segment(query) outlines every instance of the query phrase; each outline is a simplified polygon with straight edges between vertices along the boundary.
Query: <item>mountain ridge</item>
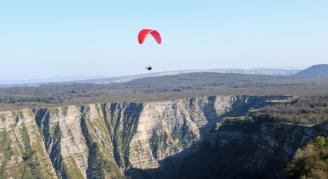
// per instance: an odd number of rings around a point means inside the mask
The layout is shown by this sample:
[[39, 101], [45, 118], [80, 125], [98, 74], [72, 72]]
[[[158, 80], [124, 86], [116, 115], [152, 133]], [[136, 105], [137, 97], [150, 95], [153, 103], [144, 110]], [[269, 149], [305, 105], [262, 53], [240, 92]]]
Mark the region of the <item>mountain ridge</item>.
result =
[[289, 76], [295, 74], [301, 70], [295, 69], [286, 69], [264, 68], [253, 68], [249, 69], [235, 68], [221, 68], [223, 69], [218, 69], [186, 70], [178, 70], [170, 71], [154, 72], [141, 74], [121, 76], [112, 77], [90, 76], [86, 77], [80, 76], [55, 77], [44, 79], [36, 79], [17, 81], [0, 80], [0, 87], [14, 87], [35, 86], [39, 86], [43, 84], [58, 83], [89, 83], [100, 84], [119, 83], [128, 82], [136, 79], [140, 79], [150, 77], [158, 77], [162, 76], [183, 74], [187, 73], [204, 72], [224, 73], [241, 74], [265, 75], [274, 76]]
[[25, 178], [35, 178], [36, 176], [48, 178], [90, 178], [99, 177], [108, 178], [123, 177], [126, 171], [133, 168], [145, 170], [159, 168], [163, 159], [181, 152], [202, 141], [221, 118], [217, 117], [232, 111], [247, 111], [252, 107], [259, 107], [267, 104], [268, 100], [284, 99], [284, 97], [266, 96], [262, 97], [250, 96], [210, 96], [208, 97], [193, 97], [175, 100], [140, 103], [105, 103], [78, 105], [73, 105], [62, 107], [25, 109], [0, 112], [0, 135], [1, 143], [0, 154], [0, 178], [12, 177]]
[[300, 77], [327, 77], [328, 75], [328, 64], [317, 64], [319, 65], [314, 65], [293, 75], [293, 76]]

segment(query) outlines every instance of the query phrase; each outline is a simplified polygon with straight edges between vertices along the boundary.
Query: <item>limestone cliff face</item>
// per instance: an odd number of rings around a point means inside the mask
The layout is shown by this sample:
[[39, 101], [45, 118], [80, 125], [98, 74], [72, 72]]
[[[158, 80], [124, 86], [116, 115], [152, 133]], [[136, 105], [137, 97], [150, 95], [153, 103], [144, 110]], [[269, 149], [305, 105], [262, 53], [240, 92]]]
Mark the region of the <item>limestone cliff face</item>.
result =
[[22, 178], [35, 177], [40, 176], [46, 178], [55, 178], [57, 177], [54, 169], [48, 156], [42, 136], [39, 131], [35, 120], [32, 111], [25, 109], [27, 110], [23, 110], [12, 112], [1, 112], [0, 115], [0, 158], [1, 174], [0, 178]]
[[100, 177], [105, 178], [124, 177], [124, 172], [132, 168], [137, 169], [150, 169], [160, 167], [160, 161], [188, 150], [192, 151], [199, 142], [203, 140], [214, 127], [216, 123], [224, 115], [237, 115], [251, 108], [265, 105], [267, 100], [278, 97], [226, 96], [213, 96], [211, 97], [193, 97], [185, 99], [139, 103], [119, 103], [89, 104], [81, 106], [72, 106], [43, 109], [27, 109], [12, 111], [0, 112], [0, 178], [33, 178], [37, 176], [44, 178], [89, 178]]
[[[159, 167], [159, 161], [182, 151], [190, 147], [201, 139], [201, 134], [207, 132], [210, 128], [205, 125], [215, 124], [213, 123], [218, 120], [219, 115], [216, 111], [216, 107], [223, 111], [228, 111], [229, 107], [222, 109], [219, 102], [216, 102], [216, 97], [204, 97], [202, 98], [191, 98], [180, 100], [145, 103], [144, 105], [144, 109], [140, 115], [138, 127], [136, 133], [132, 139], [130, 146], [130, 153], [129, 158], [131, 163], [131, 167], [143, 169], [154, 168]], [[223, 102], [230, 101], [230, 98], [223, 98]]]
[[[159, 179], [199, 178], [223, 178], [263, 178], [282, 179], [287, 177], [283, 173], [287, 163], [291, 160], [296, 151], [310, 142], [317, 136], [328, 136], [328, 124], [324, 123], [316, 125], [301, 125], [293, 123], [285, 123], [276, 121], [272, 121], [244, 119], [236, 120], [224, 120], [221, 124], [214, 133], [216, 133], [208, 141], [201, 143], [198, 150], [172, 165], [167, 165], [158, 170], [151, 170], [149, 175]], [[133, 176], [137, 176], [142, 172], [135, 171]], [[311, 161], [316, 159], [310, 158]]]

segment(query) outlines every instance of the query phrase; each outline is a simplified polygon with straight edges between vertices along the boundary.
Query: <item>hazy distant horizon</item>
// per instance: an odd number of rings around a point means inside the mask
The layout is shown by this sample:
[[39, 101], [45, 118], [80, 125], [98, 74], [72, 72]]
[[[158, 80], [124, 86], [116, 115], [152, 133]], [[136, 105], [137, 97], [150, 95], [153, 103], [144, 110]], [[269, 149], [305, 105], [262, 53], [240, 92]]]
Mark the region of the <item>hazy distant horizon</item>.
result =
[[[11, 78], [7, 76], [6, 77], [2, 76], [0, 76], [0, 84], [11, 83], [17, 83], [33, 81], [59, 81], [63, 79], [66, 81], [66, 80], [73, 79], [92, 79], [107, 78], [118, 77], [129, 76], [146, 74], [153, 73], [160, 73], [174, 71], [179, 71], [200, 70], [205, 70], [226, 69], [236, 69], [243, 70], [262, 69], [266, 69], [287, 70], [300, 70], [310, 67], [308, 66], [297, 66], [293, 67], [289, 66], [277, 66], [273, 67], [253, 67], [241, 68], [231, 67], [223, 68], [225, 67], [211, 68], [201, 68], [195, 69], [197, 68], [189, 69], [178, 69], [158, 70], [154, 69], [154, 70], [149, 72], [147, 71], [142, 72], [138, 73], [125, 73], [121, 75], [100, 74], [90, 75], [77, 74], [75, 75], [68, 75], [62, 74], [64, 75], [47, 76], [36, 78], [32, 78], [21, 76], [17, 78]], [[315, 65], [317, 64], [312, 64]]]
[[0, 85], [22, 84], [40, 83], [59, 82], [67, 82], [74, 81], [89, 80], [96, 79], [109, 78], [113, 78], [131, 76], [143, 75], [161, 73], [171, 72], [188, 71], [198, 71], [225, 70], [258, 70], [262, 69], [279, 70], [293, 71], [294, 70], [302, 70], [308, 67], [272, 67], [274, 68], [266, 67], [253, 68], [249, 67], [251, 68], [214, 68], [194, 69], [190, 69], [170, 70], [154, 71], [134, 74], [120, 75], [115, 76], [105, 75], [100, 75], [86, 76], [82, 75], [68, 76], [63, 75], [61, 76], [39, 77], [41, 78], [26, 78], [22, 77], [15, 79], [6, 79], [2, 77], [0, 77]]
[[[60, 0], [51, 2], [47, 1], [34, 0], [28, 1], [19, 0], [13, 1], [0, 2], [0, 81], [22, 81], [32, 79], [42, 79], [62, 77], [90, 76], [111, 77], [147, 73], [144, 66], [151, 65], [155, 68], [153, 72], [198, 69], [233, 68], [304, 68], [317, 64], [328, 64], [328, 22], [328, 1], [323, 0], [313, 1], [303, 0], [249, 1], [237, 0], [228, 2], [207, 0], [203, 1], [174, 2], [170, 1], [159, 2], [151, 1], [79, 1], [75, 0], [69, 1]], [[144, 45], [139, 45], [137, 41], [137, 34], [141, 28], [155, 28], [162, 34], [163, 44], [158, 46], [151, 38], [147, 39]]]

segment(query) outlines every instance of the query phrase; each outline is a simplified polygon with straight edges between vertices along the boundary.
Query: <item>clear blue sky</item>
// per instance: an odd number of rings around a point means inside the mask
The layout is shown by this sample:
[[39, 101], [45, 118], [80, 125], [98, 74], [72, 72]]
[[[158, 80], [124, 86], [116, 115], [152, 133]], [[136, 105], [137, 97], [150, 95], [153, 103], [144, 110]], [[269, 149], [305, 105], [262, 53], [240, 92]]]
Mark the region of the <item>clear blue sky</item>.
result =
[[[144, 67], [149, 64], [153, 65], [156, 71], [187, 69], [225, 68], [233, 67], [238, 68], [263, 67], [303, 67], [320, 63], [328, 63], [328, 0], [233, 0], [211, 0], [168, 1], [124, 0], [119, 1], [105, 0], [101, 1], [97, 0], [90, 1], [76, 0], [37, 1], [33, 0], [0, 1], [0, 80], [16, 80], [34, 78], [45, 78], [57, 76], [115, 76], [141, 73], [145, 73]], [[163, 38], [163, 45], [158, 45], [150, 38], [142, 47], [137, 42], [137, 34], [140, 29], [145, 27], [158, 29], [161, 33]]]

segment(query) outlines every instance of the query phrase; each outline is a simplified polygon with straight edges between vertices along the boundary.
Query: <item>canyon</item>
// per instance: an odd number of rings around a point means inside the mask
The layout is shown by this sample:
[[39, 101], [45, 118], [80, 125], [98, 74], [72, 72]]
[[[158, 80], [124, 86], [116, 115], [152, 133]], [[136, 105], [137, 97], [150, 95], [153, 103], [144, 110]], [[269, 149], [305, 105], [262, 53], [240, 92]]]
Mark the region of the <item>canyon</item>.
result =
[[[248, 135], [244, 135], [243, 131], [220, 126], [225, 118], [243, 116], [251, 110], [270, 105], [275, 101], [282, 101], [291, 97], [285, 96], [209, 96], [146, 102], [140, 103], [130, 102], [100, 103], [43, 108], [27, 108], [0, 112], [0, 178], [124, 178], [128, 176], [135, 178], [155, 177], [158, 172], [169, 166], [170, 161], [177, 161], [196, 153], [202, 143], [218, 140], [222, 143], [230, 143], [236, 138], [254, 143], [265, 140], [269, 144], [261, 147], [266, 147], [265, 151], [272, 150], [279, 145], [284, 157], [283, 160], [288, 160], [299, 146], [311, 140], [311, 136], [319, 135], [313, 129], [300, 126], [294, 127], [290, 135], [297, 135], [297, 139], [293, 138], [294, 143], [289, 143], [285, 145], [283, 141], [275, 139], [275, 135], [284, 129], [277, 127], [283, 123], [272, 125], [262, 125], [256, 130], [247, 130]], [[261, 129], [261, 137], [247, 138], [256, 134], [248, 134]], [[327, 134], [327, 126], [321, 133]], [[284, 125], [285, 129], [293, 125]], [[147, 173], [145, 177], [142, 173]]]

